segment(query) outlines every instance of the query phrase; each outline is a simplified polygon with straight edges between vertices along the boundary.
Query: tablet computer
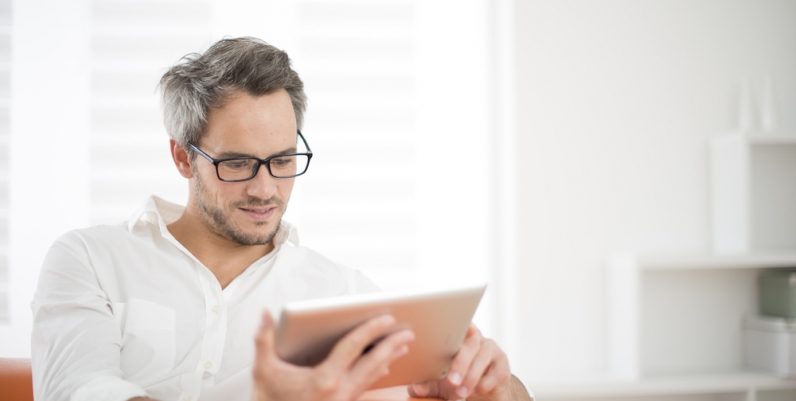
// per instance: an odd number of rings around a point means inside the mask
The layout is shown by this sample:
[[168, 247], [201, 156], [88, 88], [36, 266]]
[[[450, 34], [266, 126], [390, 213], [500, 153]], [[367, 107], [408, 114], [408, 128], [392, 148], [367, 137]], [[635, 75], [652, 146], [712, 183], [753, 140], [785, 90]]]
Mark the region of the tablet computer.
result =
[[444, 378], [450, 363], [462, 344], [474, 314], [485, 290], [486, 284], [464, 288], [430, 291], [383, 292], [301, 301], [289, 303], [282, 309], [276, 333], [276, 354], [285, 361], [302, 366], [315, 366], [326, 358], [336, 343], [354, 328], [369, 319], [381, 314], [391, 313], [396, 319], [395, 331], [406, 328], [412, 329], [416, 338], [409, 346], [409, 352], [390, 364], [390, 373], [376, 382], [370, 389], [394, 386]]

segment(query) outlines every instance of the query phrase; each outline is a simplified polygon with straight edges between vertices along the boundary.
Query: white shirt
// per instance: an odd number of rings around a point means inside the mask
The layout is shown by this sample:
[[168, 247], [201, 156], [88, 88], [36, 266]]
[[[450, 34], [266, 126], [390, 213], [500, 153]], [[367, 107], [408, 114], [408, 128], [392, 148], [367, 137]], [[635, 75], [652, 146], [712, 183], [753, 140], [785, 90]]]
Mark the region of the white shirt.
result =
[[299, 246], [296, 229], [284, 221], [274, 240], [275, 249], [252, 264], [223, 290], [214, 275], [170, 234], [166, 226], [181, 217], [183, 207], [152, 197], [126, 223], [116, 226], [101, 226], [69, 232], [56, 241], [46, 255], [33, 303], [32, 363], [35, 399], [45, 401], [121, 401], [138, 396], [150, 396], [164, 401], [213, 400], [234, 401], [248, 399], [251, 386], [251, 368], [254, 352], [254, 337], [264, 307], [276, 317], [284, 302], [372, 291], [378, 289], [359, 272], [336, 264], [307, 248]]

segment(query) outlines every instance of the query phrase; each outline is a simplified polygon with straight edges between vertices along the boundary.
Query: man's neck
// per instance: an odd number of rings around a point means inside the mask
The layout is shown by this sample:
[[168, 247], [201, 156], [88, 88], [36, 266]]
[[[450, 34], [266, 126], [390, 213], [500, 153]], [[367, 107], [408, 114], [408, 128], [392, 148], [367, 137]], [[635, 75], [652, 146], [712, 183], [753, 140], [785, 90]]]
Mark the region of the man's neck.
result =
[[167, 226], [170, 233], [179, 242], [215, 275], [222, 289], [243, 272], [253, 263], [274, 249], [273, 242], [265, 245], [246, 246], [218, 235], [210, 230], [196, 213], [187, 208], [182, 216], [177, 220]]

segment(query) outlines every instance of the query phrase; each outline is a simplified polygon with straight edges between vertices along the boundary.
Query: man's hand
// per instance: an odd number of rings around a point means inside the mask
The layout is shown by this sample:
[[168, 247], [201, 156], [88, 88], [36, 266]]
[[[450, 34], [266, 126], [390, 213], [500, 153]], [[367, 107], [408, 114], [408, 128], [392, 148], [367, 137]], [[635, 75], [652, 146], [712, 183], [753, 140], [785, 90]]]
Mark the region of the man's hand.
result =
[[393, 361], [407, 353], [408, 349], [407, 344], [414, 339], [414, 334], [409, 330], [401, 330], [387, 336], [368, 352], [363, 355], [365, 348], [390, 331], [395, 326], [395, 319], [390, 315], [384, 315], [373, 318], [354, 329], [337, 343], [325, 361], [314, 367], [301, 367], [285, 362], [277, 356], [274, 345], [275, 331], [273, 320], [269, 312], [265, 311], [262, 317], [262, 324], [255, 338], [256, 353], [253, 371], [253, 401], [299, 401], [352, 400], [357, 398], [379, 378], [389, 373], [389, 366]]
[[512, 400], [532, 400], [523, 385], [511, 375], [507, 357], [494, 341], [483, 337], [481, 333], [472, 323], [461, 347], [451, 363], [448, 374], [445, 379], [409, 385], [408, 390], [412, 397], [435, 397], [447, 400], [463, 399], [472, 400], [491, 400], [495, 401]]

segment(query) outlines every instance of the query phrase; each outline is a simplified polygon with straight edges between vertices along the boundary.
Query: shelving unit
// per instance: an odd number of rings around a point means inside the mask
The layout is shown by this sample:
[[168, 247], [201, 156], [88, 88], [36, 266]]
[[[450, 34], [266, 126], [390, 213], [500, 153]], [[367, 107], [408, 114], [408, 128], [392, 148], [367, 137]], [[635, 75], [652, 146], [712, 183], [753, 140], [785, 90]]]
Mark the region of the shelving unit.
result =
[[796, 268], [796, 135], [758, 135], [750, 133], [735, 132], [715, 136], [710, 142], [710, 164], [713, 243], [711, 253], [671, 254], [617, 253], [610, 256], [607, 265], [608, 320], [608, 375], [589, 382], [542, 386], [534, 389], [539, 399], [592, 399], [596, 398], [641, 399], [663, 397], [667, 400], [706, 399], [761, 401], [779, 399], [796, 400], [796, 378], [778, 378], [764, 372], [747, 372], [743, 363], [742, 319], [744, 315], [758, 313], [758, 276], [761, 269]]
[[781, 379], [762, 374], [744, 373], [742, 360], [741, 317], [757, 311], [757, 274], [760, 269], [796, 267], [796, 251], [783, 253], [760, 253], [735, 256], [700, 254], [643, 254], [617, 253], [608, 260], [609, 325], [609, 362], [610, 379], [597, 385], [574, 386], [585, 394], [639, 395], [728, 393], [743, 392], [747, 400], [756, 400], [758, 391], [796, 389], [796, 380]]
[[608, 373], [603, 376], [571, 382], [530, 385], [539, 401], [552, 400], [582, 401], [595, 399], [645, 401], [705, 400], [738, 401], [796, 400], [796, 379], [775, 377], [764, 372], [745, 371], [742, 360], [741, 317], [757, 310], [757, 275], [760, 269], [796, 267], [796, 250], [741, 255], [620, 253], [612, 254], [607, 263], [609, 335]]

